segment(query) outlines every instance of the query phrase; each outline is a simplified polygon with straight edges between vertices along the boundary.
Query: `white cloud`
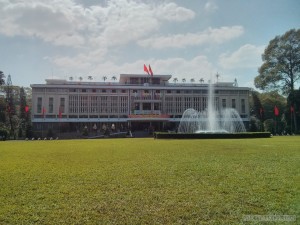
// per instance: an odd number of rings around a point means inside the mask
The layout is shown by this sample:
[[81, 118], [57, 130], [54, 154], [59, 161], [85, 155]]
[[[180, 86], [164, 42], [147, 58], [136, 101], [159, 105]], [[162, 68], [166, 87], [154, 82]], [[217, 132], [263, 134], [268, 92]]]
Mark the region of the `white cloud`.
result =
[[170, 21], [184, 21], [192, 19], [195, 17], [195, 13], [192, 10], [181, 7], [180, 7], [174, 3], [166, 3], [157, 8], [156, 13], [155, 13], [158, 18], [163, 19]]
[[1, 9], [0, 10], [0, 33], [10, 36], [17, 36], [36, 37], [45, 41], [58, 45], [64, 45], [68, 46], [73, 43], [75, 48], [76, 46], [84, 44], [84, 37], [79, 33], [87, 27], [83, 24], [88, 24], [91, 22], [90, 18], [82, 16], [85, 10], [83, 8], [76, 5], [71, 1], [56, 1], [52, 2], [46, 1], [21, 1], [19, 2], [11, 2]]
[[261, 56], [264, 50], [265, 46], [255, 46], [250, 44], [246, 44], [238, 49], [238, 50], [232, 53], [224, 53], [220, 55], [219, 60], [219, 64], [222, 68], [226, 69], [245, 68], [249, 68], [258, 67], [261, 63]]
[[158, 49], [167, 48], [182, 48], [187, 46], [191, 46], [209, 44], [221, 44], [227, 41], [231, 40], [240, 36], [244, 33], [244, 28], [241, 26], [233, 26], [231, 27], [209, 28], [202, 32], [194, 33], [180, 34], [165, 36], [153, 37], [139, 41], [138, 40], [138, 44], [143, 47], [150, 47]]
[[204, 6], [205, 11], [209, 13], [213, 13], [213, 12], [217, 11], [218, 7], [216, 3], [212, 1], [208, 1], [205, 5], [205, 8]]
[[49, 42], [55, 45], [73, 46], [75, 48], [83, 46], [93, 48], [103, 46], [107, 47], [126, 44], [131, 41], [135, 41], [150, 34], [159, 29], [164, 21], [185, 21], [193, 18], [195, 14], [192, 10], [181, 7], [174, 3], [147, 4], [136, 0], [109, 0], [105, 6], [92, 6], [86, 9], [84, 6], [77, 4], [73, 0], [37, 1], [30, 0], [26, 1], [8, 1], [0, 0], [3, 7], [0, 8], [0, 33], [9, 36], [16, 36], [37, 37], [44, 41]]

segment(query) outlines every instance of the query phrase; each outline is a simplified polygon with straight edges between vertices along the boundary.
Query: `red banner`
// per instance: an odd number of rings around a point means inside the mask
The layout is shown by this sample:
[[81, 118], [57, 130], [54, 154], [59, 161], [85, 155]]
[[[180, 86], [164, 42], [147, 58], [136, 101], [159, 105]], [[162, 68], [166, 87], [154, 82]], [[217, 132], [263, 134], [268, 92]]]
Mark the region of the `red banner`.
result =
[[274, 114], [275, 116], [279, 116], [279, 110], [277, 106], [275, 106], [274, 109]]

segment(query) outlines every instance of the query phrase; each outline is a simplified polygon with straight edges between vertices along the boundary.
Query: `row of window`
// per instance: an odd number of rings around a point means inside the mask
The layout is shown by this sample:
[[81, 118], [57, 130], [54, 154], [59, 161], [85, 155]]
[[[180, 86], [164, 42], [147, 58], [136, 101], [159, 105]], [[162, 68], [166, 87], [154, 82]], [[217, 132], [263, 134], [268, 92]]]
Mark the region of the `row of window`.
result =
[[[63, 92], [78, 93], [76, 92], [83, 93], [120, 93], [124, 94], [128, 93], [128, 90], [120, 89], [122, 90], [112, 89], [106, 89], [86, 88], [80, 89], [76, 88], [64, 89], [50, 88], [46, 88], [46, 92], [52, 93], [57, 92]], [[155, 93], [176, 94], [206, 94], [209, 92], [206, 90], [131, 90], [131, 93], [150, 93], [148, 94]], [[243, 90], [215, 90], [215, 94], [228, 94], [232, 95], [243, 94], [247, 95], [249, 91]], [[36, 88], [35, 90], [34, 88], [34, 92], [44, 92], [44, 89], [40, 88]]]
[[[53, 97], [49, 97], [47, 112], [45, 107], [43, 107], [43, 104], [42, 97], [38, 97], [37, 100], [37, 113], [44, 113], [42, 114], [49, 113], [53, 113], [54, 111], [54, 99]], [[64, 113], [65, 111], [65, 98], [60, 98], [59, 111], [59, 113]]]
[[[69, 95], [69, 113], [126, 113], [128, 110], [128, 100], [127, 96], [87, 96]], [[165, 97], [165, 108], [164, 110], [168, 113], [180, 113], [184, 110], [188, 108], [194, 108], [195, 110], [202, 111], [207, 108], [207, 97]], [[138, 110], [162, 110], [162, 103], [143, 103], [131, 102], [134, 104], [131, 109]], [[224, 108], [229, 107], [233, 108], [237, 108], [236, 99], [231, 99], [231, 104], [227, 104], [227, 99], [221, 98], [221, 107]], [[37, 113], [45, 114], [46, 110], [43, 105], [42, 97], [37, 97]], [[54, 113], [54, 98], [49, 96], [48, 102], [47, 113]], [[59, 113], [65, 113], [65, 98], [59, 98]], [[246, 113], [246, 103], [245, 99], [241, 99], [240, 105], [240, 109], [242, 114]], [[219, 109], [219, 97], [215, 97], [215, 106], [218, 111]]]

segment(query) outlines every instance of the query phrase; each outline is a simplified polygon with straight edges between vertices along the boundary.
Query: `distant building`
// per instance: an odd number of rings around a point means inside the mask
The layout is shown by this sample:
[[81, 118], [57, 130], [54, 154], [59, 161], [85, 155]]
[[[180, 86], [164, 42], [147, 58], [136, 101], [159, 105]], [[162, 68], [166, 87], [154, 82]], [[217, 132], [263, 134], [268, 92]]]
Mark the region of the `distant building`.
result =
[[[55, 132], [65, 133], [80, 132], [87, 128], [90, 132], [113, 127], [115, 131], [124, 131], [129, 129], [133, 131], [142, 130], [175, 130], [184, 111], [189, 108], [193, 108], [201, 112], [207, 108], [208, 92], [208, 84], [200, 83], [170, 83], [171, 75], [156, 75], [152, 76], [137, 74], [121, 74], [119, 82], [94, 82], [72, 81], [52, 79], [46, 80], [46, 84], [32, 84], [32, 118], [33, 128], [35, 132], [44, 132], [50, 129]], [[224, 83], [219, 82], [214, 84], [215, 94], [215, 105], [216, 109], [227, 108], [225, 107], [235, 108], [239, 113], [246, 127], [249, 125], [249, 94], [250, 88], [246, 87], [238, 87], [236, 82]]]

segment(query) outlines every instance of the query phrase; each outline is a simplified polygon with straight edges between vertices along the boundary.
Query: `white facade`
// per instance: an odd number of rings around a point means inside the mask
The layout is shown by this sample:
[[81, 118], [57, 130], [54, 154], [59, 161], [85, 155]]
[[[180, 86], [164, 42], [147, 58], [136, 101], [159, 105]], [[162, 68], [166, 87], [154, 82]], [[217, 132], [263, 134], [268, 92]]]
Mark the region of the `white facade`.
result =
[[[73, 131], [83, 126], [93, 127], [95, 124], [100, 127], [104, 124], [110, 125], [112, 122], [118, 127], [133, 126], [137, 129], [144, 129], [144, 126], [154, 125], [157, 130], [165, 130], [168, 128], [174, 128], [178, 124], [183, 113], [186, 109], [191, 108], [201, 111], [207, 109], [208, 89], [208, 84], [192, 83], [170, 83], [171, 75], [155, 75], [153, 76], [137, 74], [121, 74], [119, 82], [90, 82], [58, 80], [46, 80], [46, 84], [32, 84], [32, 120], [35, 130], [55, 128], [55, 124], [64, 124], [66, 131]], [[215, 106], [217, 110], [225, 107], [234, 108], [238, 111], [247, 128], [249, 121], [249, 93], [250, 89], [246, 87], [238, 87], [233, 83], [214, 83], [215, 95]]]

